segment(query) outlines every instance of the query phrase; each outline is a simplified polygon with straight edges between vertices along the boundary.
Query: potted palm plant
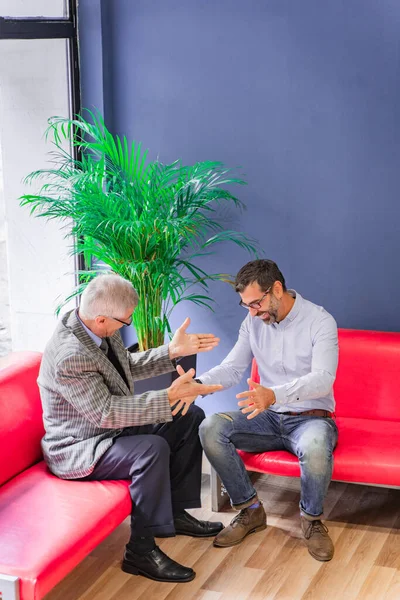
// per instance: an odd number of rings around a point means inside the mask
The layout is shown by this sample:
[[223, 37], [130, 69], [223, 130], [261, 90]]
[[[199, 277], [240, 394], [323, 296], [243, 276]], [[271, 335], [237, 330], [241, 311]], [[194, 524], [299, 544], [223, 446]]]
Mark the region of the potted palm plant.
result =
[[[112, 134], [107, 128], [101, 116], [88, 111], [88, 120], [79, 115], [74, 119], [51, 117], [46, 134], [55, 146], [51, 154], [52, 166], [28, 174], [26, 183], [42, 182], [37, 194], [26, 194], [21, 197], [21, 205], [30, 207], [34, 215], [67, 223], [66, 234], [73, 239], [73, 253], [82, 253], [86, 269], [79, 272], [79, 284], [66, 300], [81, 292], [89, 280], [107, 267], [130, 281], [138, 292], [140, 301], [133, 317], [140, 351], [161, 345], [170, 329], [169, 319], [172, 309], [180, 302], [186, 300], [211, 308], [212, 300], [208, 293], [208, 283], [212, 280], [229, 281], [229, 275], [221, 273], [206, 273], [197, 263], [202, 256], [210, 253], [215, 245], [222, 242], [234, 243], [255, 254], [256, 244], [243, 233], [224, 229], [216, 218], [216, 207], [224, 201], [238, 208], [244, 205], [225, 186], [245, 183], [221, 163], [208, 161], [186, 166], [179, 160], [169, 164], [148, 160], [140, 144]], [[70, 150], [65, 150], [71, 139]]]

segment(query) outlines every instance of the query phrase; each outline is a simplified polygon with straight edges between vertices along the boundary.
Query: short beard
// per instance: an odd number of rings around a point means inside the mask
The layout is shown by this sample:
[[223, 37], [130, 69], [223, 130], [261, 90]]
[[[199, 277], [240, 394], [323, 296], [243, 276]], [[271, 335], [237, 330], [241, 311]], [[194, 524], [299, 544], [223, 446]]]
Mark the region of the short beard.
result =
[[[264, 311], [269, 313], [270, 317], [270, 319], [269, 320], [261, 319], [263, 323], [263, 324], [268, 326], [276, 322], [277, 322], [277, 316], [274, 314], [269, 312], [270, 311]], [[263, 314], [262, 312], [261, 314]]]
[[258, 317], [263, 314], [267, 313], [270, 315], [270, 319], [268, 320], [261, 319], [263, 323], [267, 326], [278, 322], [278, 311], [280, 302], [272, 293], [270, 305], [270, 310], [266, 311], [261, 311], [255, 316], [259, 316]]

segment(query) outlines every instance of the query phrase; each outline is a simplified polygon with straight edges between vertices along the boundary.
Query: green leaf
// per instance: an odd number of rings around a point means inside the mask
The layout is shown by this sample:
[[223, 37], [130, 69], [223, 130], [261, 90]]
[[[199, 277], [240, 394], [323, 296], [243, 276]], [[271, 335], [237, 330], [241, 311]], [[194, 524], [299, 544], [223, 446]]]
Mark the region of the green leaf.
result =
[[[82, 291], [89, 280], [105, 269], [110, 269], [132, 282], [141, 298], [133, 316], [140, 347], [144, 349], [162, 344], [166, 335], [171, 332], [169, 317], [174, 307], [184, 299], [212, 310], [213, 299], [207, 293], [209, 281], [232, 282], [232, 276], [222, 273], [209, 273], [199, 266], [199, 259], [212, 253], [217, 243], [235, 244], [256, 256], [258, 244], [243, 232], [227, 231], [217, 216], [217, 208], [222, 202], [236, 210], [243, 210], [243, 202], [230, 191], [232, 187], [245, 185], [245, 181], [237, 175], [237, 169], [231, 169], [216, 161], [205, 161], [185, 166], [180, 159], [166, 165], [158, 160], [150, 161], [141, 143], [111, 134], [99, 112], [84, 110], [83, 115], [76, 115], [71, 119], [60, 116], [50, 117], [45, 135], [51, 147], [48, 166], [28, 174], [24, 181], [35, 190], [20, 197], [20, 205], [28, 208], [35, 217], [58, 220], [67, 237], [71, 238], [71, 254], [82, 253], [90, 271], [78, 274], [79, 285], [58, 307], [58, 311], [67, 302]], [[191, 293], [190, 288], [200, 285], [205, 294]], [[77, 149], [79, 158], [74, 158]]]

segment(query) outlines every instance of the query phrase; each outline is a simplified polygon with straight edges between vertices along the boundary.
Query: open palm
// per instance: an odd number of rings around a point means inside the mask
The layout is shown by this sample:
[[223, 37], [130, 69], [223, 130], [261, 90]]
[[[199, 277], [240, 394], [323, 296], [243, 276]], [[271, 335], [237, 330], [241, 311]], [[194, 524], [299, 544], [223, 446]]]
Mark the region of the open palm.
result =
[[170, 343], [170, 358], [176, 358], [209, 351], [216, 347], [220, 340], [212, 334], [191, 334], [186, 332], [190, 324], [190, 318], [187, 317], [181, 326], [176, 331]]

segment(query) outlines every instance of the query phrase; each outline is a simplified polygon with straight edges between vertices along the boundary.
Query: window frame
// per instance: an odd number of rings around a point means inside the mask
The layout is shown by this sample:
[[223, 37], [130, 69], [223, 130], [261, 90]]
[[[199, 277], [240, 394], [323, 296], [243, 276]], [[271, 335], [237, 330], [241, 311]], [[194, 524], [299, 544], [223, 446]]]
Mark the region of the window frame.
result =
[[[70, 115], [80, 115], [81, 106], [80, 66], [79, 61], [78, 33], [77, 14], [77, 0], [67, 0], [68, 8], [68, 17], [63, 18], [29, 17], [0, 17], [0, 40], [5, 39], [66, 39], [68, 43], [68, 48], [67, 57]], [[82, 253], [75, 256], [75, 267], [77, 271], [85, 270], [84, 263], [84, 259]], [[75, 146], [73, 150], [75, 158], [79, 160], [81, 155]]]

